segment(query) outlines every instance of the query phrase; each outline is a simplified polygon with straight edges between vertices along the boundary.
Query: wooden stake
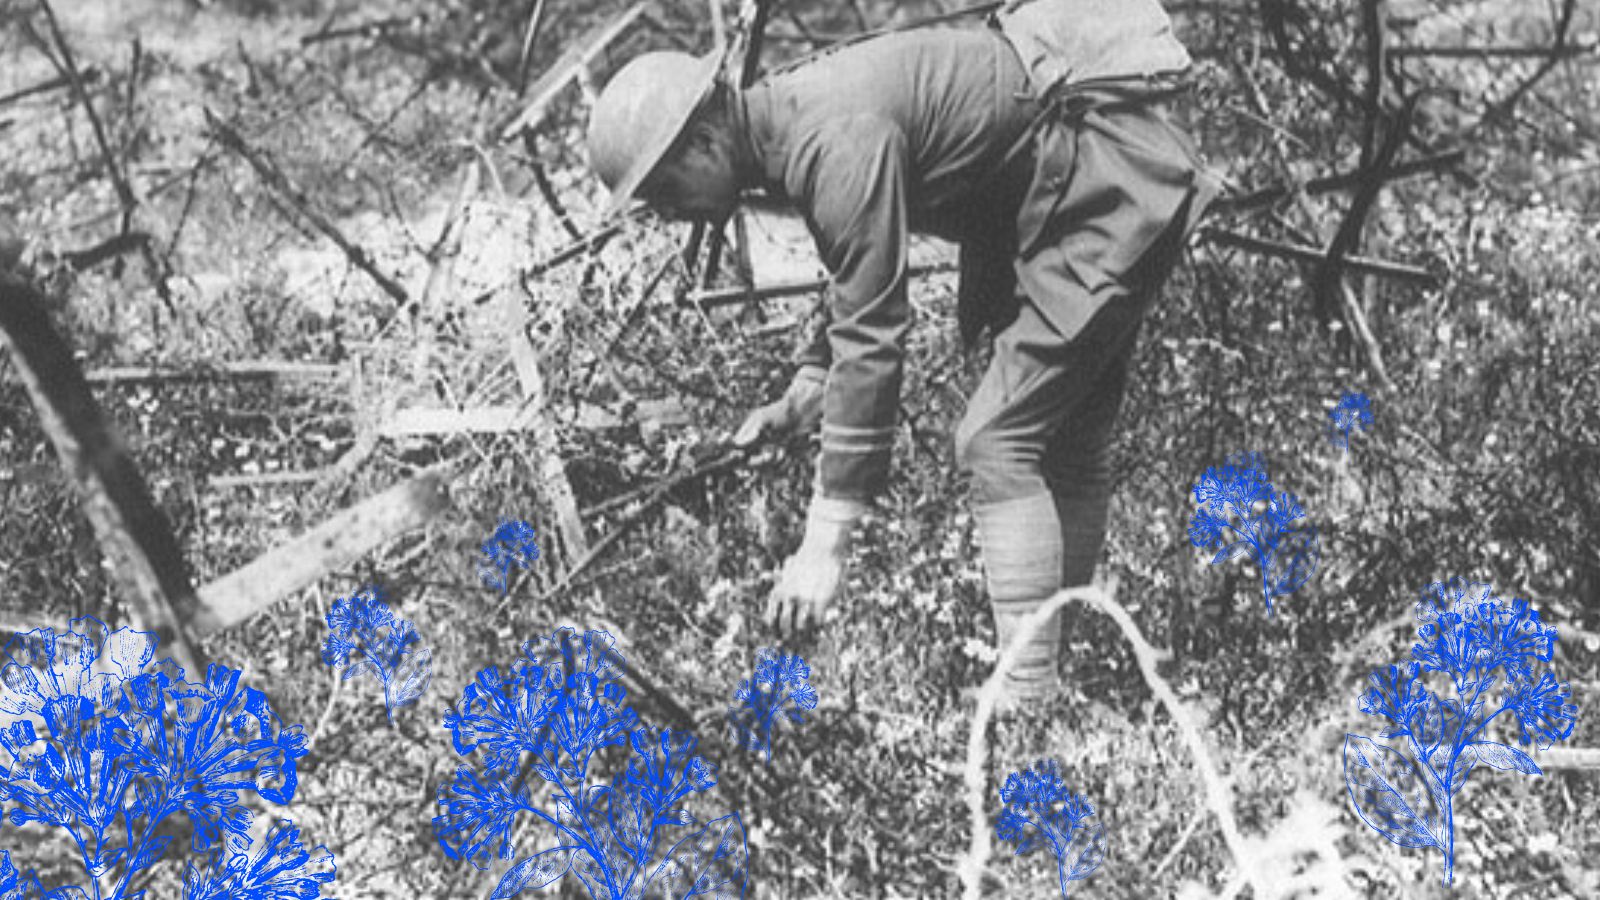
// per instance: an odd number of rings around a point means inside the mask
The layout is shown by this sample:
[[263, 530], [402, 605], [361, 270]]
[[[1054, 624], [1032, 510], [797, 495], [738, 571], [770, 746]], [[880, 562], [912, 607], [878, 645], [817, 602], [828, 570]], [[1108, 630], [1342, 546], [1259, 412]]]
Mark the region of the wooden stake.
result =
[[441, 471], [435, 470], [403, 483], [338, 514], [235, 571], [199, 589], [200, 608], [193, 618], [193, 626], [198, 633], [210, 633], [241, 623], [333, 571], [344, 568], [390, 540], [421, 527], [449, 505]]

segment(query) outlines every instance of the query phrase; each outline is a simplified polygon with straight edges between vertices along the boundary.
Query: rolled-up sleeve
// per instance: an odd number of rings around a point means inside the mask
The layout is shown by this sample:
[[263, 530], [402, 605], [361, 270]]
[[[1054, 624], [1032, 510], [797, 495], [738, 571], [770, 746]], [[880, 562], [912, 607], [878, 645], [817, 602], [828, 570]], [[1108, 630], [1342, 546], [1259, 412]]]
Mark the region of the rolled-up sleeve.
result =
[[824, 497], [867, 501], [886, 484], [895, 429], [903, 367], [903, 345], [910, 317], [906, 293], [906, 261], [908, 144], [897, 124], [875, 116], [857, 115], [830, 121], [811, 133], [791, 154], [785, 173], [786, 191], [804, 209], [821, 258], [830, 273], [828, 344], [832, 354], [825, 397], [818, 485]]

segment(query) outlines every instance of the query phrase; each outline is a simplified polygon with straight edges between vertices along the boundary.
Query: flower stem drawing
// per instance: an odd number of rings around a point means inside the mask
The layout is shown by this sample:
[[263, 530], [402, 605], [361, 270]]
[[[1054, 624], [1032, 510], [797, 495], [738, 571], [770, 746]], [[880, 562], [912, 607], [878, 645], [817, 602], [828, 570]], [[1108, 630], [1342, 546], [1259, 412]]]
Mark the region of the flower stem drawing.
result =
[[[369, 585], [347, 598], [338, 598], [325, 616], [329, 631], [322, 648], [323, 663], [335, 669], [343, 667], [341, 681], [369, 674], [383, 685], [387, 717], [392, 724], [396, 709], [416, 702], [431, 682], [431, 649], [413, 646], [421, 641], [420, 635], [409, 621], [394, 615], [382, 598], [381, 588]], [[351, 664], [351, 655], [359, 651], [361, 659]]]
[[1096, 811], [1084, 796], [1071, 793], [1062, 781], [1059, 764], [1053, 759], [1039, 760], [1030, 768], [1009, 774], [999, 792], [1004, 805], [996, 823], [996, 834], [999, 840], [1016, 844], [1015, 855], [1028, 853], [1044, 845], [1050, 848], [1057, 861], [1059, 886], [1063, 897], [1067, 896], [1070, 882], [1085, 879], [1095, 872], [1103, 862], [1106, 850], [1104, 825], [1087, 823]]
[[[1443, 854], [1443, 884], [1454, 883], [1456, 796], [1478, 764], [1538, 776], [1540, 767], [1523, 751], [1493, 737], [1489, 726], [1501, 719], [1503, 729], [1515, 719], [1518, 743], [1545, 749], [1573, 734], [1578, 709], [1571, 701], [1571, 689], [1541, 664], [1551, 662], [1558, 635], [1522, 597], [1505, 601], [1493, 595], [1491, 585], [1452, 579], [1426, 588], [1416, 614], [1422, 622], [1409, 662], [1375, 672], [1361, 698], [1362, 712], [1388, 721], [1379, 738], [1402, 742], [1399, 749], [1361, 735], [1347, 734], [1342, 755], [1349, 798], [1360, 819], [1392, 843], [1409, 848], [1435, 847]], [[1431, 689], [1430, 678], [1447, 686], [1440, 694]]]
[[1263, 457], [1257, 453], [1242, 453], [1229, 457], [1224, 465], [1208, 467], [1192, 489], [1196, 507], [1188, 533], [1191, 545], [1203, 549], [1217, 548], [1211, 565], [1239, 558], [1251, 558], [1256, 564], [1269, 617], [1273, 612], [1273, 598], [1294, 592], [1308, 581], [1316, 569], [1320, 556], [1316, 527], [1310, 525], [1297, 495], [1276, 491], [1270, 481]]
[[1344, 391], [1336, 404], [1328, 413], [1330, 421], [1329, 438], [1333, 445], [1343, 451], [1348, 452], [1351, 436], [1355, 431], [1365, 432], [1369, 430], [1374, 420], [1370, 399], [1364, 393]]
[[[0, 654], [0, 796], [10, 808], [9, 822], [22, 828], [34, 823], [64, 831], [80, 851], [86, 881], [48, 891], [48, 898], [118, 900], [143, 896], [132, 888], [135, 875], [166, 858], [173, 837], [156, 831], [171, 816], [182, 814], [193, 828], [184, 884], [185, 900], [228, 896], [250, 900], [315, 899], [336, 874], [331, 853], [321, 846], [308, 853], [298, 841], [298, 830], [285, 821], [257, 852], [251, 853], [251, 812], [240, 800], [247, 793], [279, 805], [292, 801], [297, 785], [296, 761], [306, 754], [303, 728], [282, 724], [261, 692], [243, 685], [239, 671], [213, 663], [202, 683], [190, 682], [172, 659], [155, 660], [156, 636], [126, 628], [112, 630], [95, 618], [78, 618], [62, 633], [42, 628], [15, 635]], [[32, 872], [18, 873], [7, 854], [0, 866], [0, 896], [37, 896], [41, 888]]]
[[817, 694], [809, 682], [810, 668], [801, 656], [782, 653], [772, 648], [761, 648], [758, 652], [753, 678], [741, 680], [734, 694], [735, 703], [729, 707], [728, 716], [735, 740], [743, 748], [762, 752], [766, 763], [770, 764], [774, 733], [780, 720], [797, 725], [804, 723], [804, 711], [817, 708]]
[[[435, 835], [448, 856], [482, 865], [492, 854], [506, 860], [518, 855], [512, 832], [518, 818], [531, 818], [550, 839], [540, 851], [522, 857], [503, 875], [492, 896], [498, 900], [549, 886], [572, 874], [593, 900], [618, 900], [643, 896], [673, 898], [743, 896], [747, 878], [747, 853], [743, 826], [736, 812], [700, 824], [685, 802], [716, 785], [716, 769], [694, 753], [698, 742], [692, 734], [643, 725], [630, 707], [620, 678], [626, 665], [608, 632], [561, 629], [523, 645], [522, 657], [507, 671], [493, 666], [480, 671], [444, 720], [458, 754], [473, 760], [438, 788], [441, 814], [433, 819]], [[593, 771], [595, 759], [615, 757], [614, 747], [629, 752], [628, 762], [607, 779]]]

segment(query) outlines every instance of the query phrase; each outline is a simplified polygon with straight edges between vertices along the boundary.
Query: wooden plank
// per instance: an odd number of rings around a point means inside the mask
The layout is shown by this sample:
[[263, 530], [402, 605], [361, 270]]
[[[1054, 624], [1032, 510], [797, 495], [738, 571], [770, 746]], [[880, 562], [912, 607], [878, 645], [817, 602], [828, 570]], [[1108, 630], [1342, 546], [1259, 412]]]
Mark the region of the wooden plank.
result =
[[377, 428], [379, 436], [391, 439], [425, 436], [436, 436], [463, 433], [504, 433], [524, 431], [531, 424], [517, 406], [496, 406], [461, 409], [433, 408], [411, 408], [399, 410]]
[[62, 466], [74, 484], [108, 563], [107, 575], [131, 605], [137, 627], [158, 636], [162, 653], [170, 656], [195, 678], [205, 673], [188, 629], [197, 602], [178, 543], [119, 435], [99, 408], [68, 346], [47, 319], [44, 299], [26, 281], [0, 270], [0, 344], [6, 345]]
[[1573, 748], [1553, 747], [1547, 750], [1530, 753], [1536, 762], [1543, 770], [1600, 770], [1600, 748]]
[[[145, 366], [109, 366], [83, 372], [83, 380], [92, 385], [186, 383], [220, 380], [266, 380], [281, 379], [330, 380], [339, 378], [344, 372], [344, 367], [334, 364], [268, 360], [243, 360], [183, 367]], [[19, 379], [11, 373], [5, 373], [0, 383], [19, 383]]]
[[293, 593], [303, 589], [330, 572], [346, 567], [385, 543], [422, 526], [449, 505], [441, 472], [433, 471], [396, 486], [338, 514], [235, 571], [199, 589], [200, 606], [192, 622], [197, 633], [211, 633], [243, 622]]

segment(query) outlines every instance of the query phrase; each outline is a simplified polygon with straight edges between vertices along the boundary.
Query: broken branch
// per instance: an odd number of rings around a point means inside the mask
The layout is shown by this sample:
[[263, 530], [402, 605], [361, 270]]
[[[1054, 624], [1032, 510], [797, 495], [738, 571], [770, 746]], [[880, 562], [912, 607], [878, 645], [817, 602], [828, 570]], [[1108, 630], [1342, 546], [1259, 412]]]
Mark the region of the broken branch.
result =
[[[1318, 264], [1324, 261], [1326, 254], [1314, 247], [1277, 242], [1221, 229], [1211, 228], [1202, 233], [1205, 239], [1217, 244], [1305, 263]], [[1363, 257], [1350, 256], [1344, 259], [1346, 268], [1353, 271], [1433, 286], [1437, 286], [1437, 278], [1425, 268]]]
[[[1465, 150], [1458, 149], [1423, 157], [1381, 169], [1351, 171], [1309, 181], [1298, 189], [1309, 195], [1318, 195], [1360, 186], [1368, 179], [1379, 179], [1390, 182], [1420, 174], [1438, 172], [1459, 166], [1465, 159]], [[1221, 198], [1214, 205], [1214, 211], [1247, 211], [1269, 206], [1295, 192], [1297, 188], [1289, 185], [1276, 185], [1236, 197]]]
[[340, 229], [314, 208], [309, 198], [262, 152], [250, 147], [238, 133], [207, 107], [204, 114], [219, 142], [249, 163], [267, 186], [291, 205], [304, 219], [336, 245], [351, 263], [370, 277], [382, 291], [403, 306], [410, 305], [409, 295], [395, 280], [380, 270], [367, 251], [347, 238]]

